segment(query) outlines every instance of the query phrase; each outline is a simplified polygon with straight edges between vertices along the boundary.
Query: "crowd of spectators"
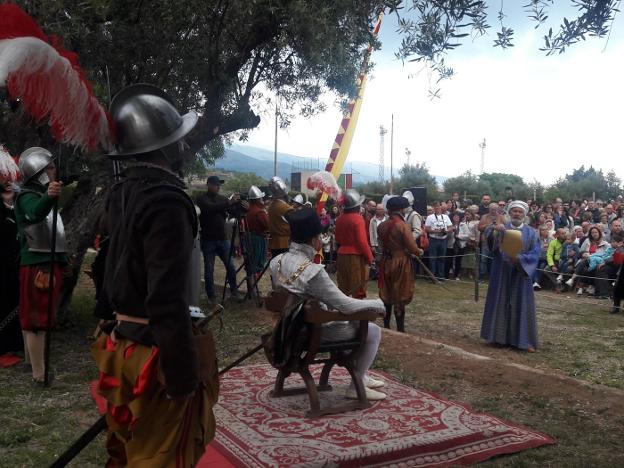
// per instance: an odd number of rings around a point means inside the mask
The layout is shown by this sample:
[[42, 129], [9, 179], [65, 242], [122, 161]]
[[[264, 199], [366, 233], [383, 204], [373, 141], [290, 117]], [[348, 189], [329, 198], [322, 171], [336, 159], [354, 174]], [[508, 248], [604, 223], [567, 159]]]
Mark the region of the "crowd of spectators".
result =
[[[533, 279], [534, 289], [551, 288], [558, 292], [568, 289], [573, 290], [579, 295], [588, 294], [600, 299], [607, 299], [620, 267], [623, 249], [624, 203], [621, 196], [605, 203], [601, 200], [575, 200], [565, 201], [556, 197], [552, 202], [542, 203], [532, 200], [526, 200], [530, 209], [525, 222], [537, 231], [541, 242], [541, 254], [538, 269]], [[476, 272], [479, 281], [486, 281], [491, 267], [491, 252], [481, 236], [488, 225], [507, 222], [506, 206], [513, 198], [511, 188], [506, 191], [507, 198], [494, 201], [489, 194], [482, 194], [478, 204], [469, 199], [462, 200], [456, 191], [450, 199], [433, 202], [427, 208], [426, 214], [422, 216], [415, 212], [407, 214], [406, 218], [419, 245], [425, 250], [424, 263], [439, 280], [459, 280], [463, 277], [473, 279]], [[335, 258], [337, 246], [333, 234], [333, 227], [340, 212], [339, 206], [335, 205], [321, 214], [321, 222], [325, 230], [323, 237], [324, 260], [330, 269]], [[377, 246], [376, 227], [386, 219], [384, 205], [368, 200], [361, 208], [368, 228], [370, 244], [374, 252]], [[375, 278], [375, 268], [371, 269], [371, 277]], [[423, 233], [427, 240], [423, 246]]]

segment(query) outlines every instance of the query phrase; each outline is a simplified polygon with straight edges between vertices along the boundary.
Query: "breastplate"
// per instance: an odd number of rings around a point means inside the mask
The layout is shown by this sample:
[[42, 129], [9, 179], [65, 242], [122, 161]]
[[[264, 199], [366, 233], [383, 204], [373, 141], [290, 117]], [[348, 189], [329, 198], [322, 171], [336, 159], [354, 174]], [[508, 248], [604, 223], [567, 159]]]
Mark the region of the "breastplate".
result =
[[[53, 219], [53, 211], [50, 211], [45, 219], [39, 223], [29, 225], [24, 229], [29, 251], [34, 252], [51, 253], [51, 243]], [[56, 253], [62, 253], [66, 252], [66, 243], [64, 227], [61, 216], [58, 214], [56, 230]]]

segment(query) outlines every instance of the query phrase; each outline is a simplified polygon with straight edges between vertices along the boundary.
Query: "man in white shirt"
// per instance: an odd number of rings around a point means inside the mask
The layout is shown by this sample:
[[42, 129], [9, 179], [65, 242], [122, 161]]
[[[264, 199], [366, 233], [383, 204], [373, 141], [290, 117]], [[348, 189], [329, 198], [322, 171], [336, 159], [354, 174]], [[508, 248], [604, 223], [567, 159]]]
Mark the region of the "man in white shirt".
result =
[[[291, 241], [288, 251], [271, 259], [270, 270], [274, 290], [282, 288], [302, 299], [316, 299], [326, 308], [337, 310], [346, 315], [366, 310], [373, 310], [383, 317], [385, 313], [385, 304], [379, 299], [356, 299], [345, 295], [332, 281], [322, 265], [314, 263], [315, 254], [321, 247], [320, 235], [322, 230], [317, 214], [313, 209], [306, 207], [288, 214]], [[387, 395], [375, 389], [382, 387], [385, 382], [368, 377], [367, 372], [374, 361], [381, 338], [380, 328], [375, 323], [369, 323], [366, 341], [360, 351], [354, 372], [362, 377], [368, 400], [383, 400]], [[357, 334], [359, 322], [336, 321], [325, 325], [321, 339], [322, 342], [332, 342], [352, 340]], [[353, 382], [346, 392], [346, 398], [358, 399]]]
[[375, 216], [371, 220], [369, 227], [369, 234], [371, 246], [374, 254], [376, 252], [378, 245], [378, 240], [377, 227], [383, 222], [388, 219], [385, 208], [382, 204], [376, 204]]
[[429, 263], [431, 271], [440, 281], [444, 281], [444, 267], [448, 233], [454, 230], [452, 223], [447, 215], [441, 213], [441, 206], [438, 201], [433, 204], [434, 213], [427, 217], [425, 223], [425, 230], [428, 234], [429, 238]]
[[[379, 225], [383, 222], [389, 218], [386, 214], [386, 211], [383, 204], [377, 204], [375, 210], [375, 216], [371, 220], [369, 224], [369, 238], [371, 246], [372, 252], [376, 262], [378, 261], [380, 256], [378, 250], [378, 236], [377, 229]], [[370, 267], [369, 279], [373, 280], [377, 279], [377, 270], [376, 265]]]

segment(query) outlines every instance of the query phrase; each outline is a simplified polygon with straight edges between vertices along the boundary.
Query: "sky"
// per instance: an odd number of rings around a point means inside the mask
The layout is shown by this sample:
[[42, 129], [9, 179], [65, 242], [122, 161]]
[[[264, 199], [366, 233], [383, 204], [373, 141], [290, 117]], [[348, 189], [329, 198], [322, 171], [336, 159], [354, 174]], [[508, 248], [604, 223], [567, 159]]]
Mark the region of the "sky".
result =
[[[548, 27], [558, 25], [564, 15], [572, 13], [559, 7], [550, 7], [548, 23], [536, 31], [533, 23], [524, 17], [520, 7], [525, 2], [517, 0], [506, 3], [506, 26], [514, 28], [514, 47], [506, 50], [492, 47], [497, 24], [494, 11], [490, 8], [490, 34], [473, 41], [467, 42], [446, 58], [447, 63], [454, 68], [456, 75], [440, 84], [442, 98], [431, 100], [428, 95], [430, 72], [420, 64], [403, 64], [394, 57], [400, 38], [396, 31], [396, 16], [386, 16], [380, 31], [381, 50], [373, 53], [374, 68], [369, 77], [359, 119], [347, 162], [360, 160], [378, 163], [380, 150], [379, 125], [389, 128], [394, 114], [393, 160], [394, 174], [407, 161], [406, 148], [411, 152], [410, 163], [425, 162], [433, 175], [452, 177], [469, 170], [479, 174], [481, 162], [481, 142], [486, 139], [484, 171], [519, 174], [528, 182], [535, 179], [547, 185], [582, 165], [614, 171], [624, 179], [621, 112], [624, 108], [624, 19], [621, 14], [615, 17], [613, 31], [609, 40], [592, 38], [569, 49], [563, 54], [548, 57], [539, 50]], [[278, 151], [327, 160], [342, 115], [335, 102], [335, 96], [328, 94], [322, 98], [327, 104], [327, 111], [311, 118], [299, 117], [278, 134]], [[272, 118], [264, 118], [259, 127], [250, 133], [247, 144], [269, 149], [274, 148], [274, 127]], [[390, 165], [390, 132], [385, 141], [385, 163]]]

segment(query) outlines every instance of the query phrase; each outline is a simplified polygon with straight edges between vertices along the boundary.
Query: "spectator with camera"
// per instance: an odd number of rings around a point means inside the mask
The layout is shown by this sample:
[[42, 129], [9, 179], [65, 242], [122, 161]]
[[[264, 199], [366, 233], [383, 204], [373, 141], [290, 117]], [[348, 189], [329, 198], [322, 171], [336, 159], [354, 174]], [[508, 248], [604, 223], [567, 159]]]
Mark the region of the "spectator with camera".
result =
[[427, 217], [425, 223], [425, 229], [429, 236], [429, 253], [430, 259], [429, 263], [431, 271], [440, 281], [444, 281], [445, 257], [448, 242], [447, 237], [454, 229], [451, 221], [447, 215], [441, 212], [442, 208], [440, 202], [434, 202], [433, 207], [434, 213]]
[[233, 212], [242, 210], [243, 214], [248, 208], [248, 203], [240, 198], [240, 194], [235, 194], [228, 198], [219, 194], [220, 188], [225, 181], [214, 175], [207, 178], [207, 192], [197, 197], [196, 203], [201, 211], [199, 219], [201, 228], [200, 241], [204, 262], [205, 289], [208, 300], [212, 303], [217, 302], [214, 287], [214, 264], [216, 255], [220, 258], [226, 269], [226, 288], [229, 283], [232, 298], [239, 301], [243, 299], [238, 290], [236, 278], [236, 268], [230, 254], [231, 245], [226, 236], [226, 221], [229, 211]]

